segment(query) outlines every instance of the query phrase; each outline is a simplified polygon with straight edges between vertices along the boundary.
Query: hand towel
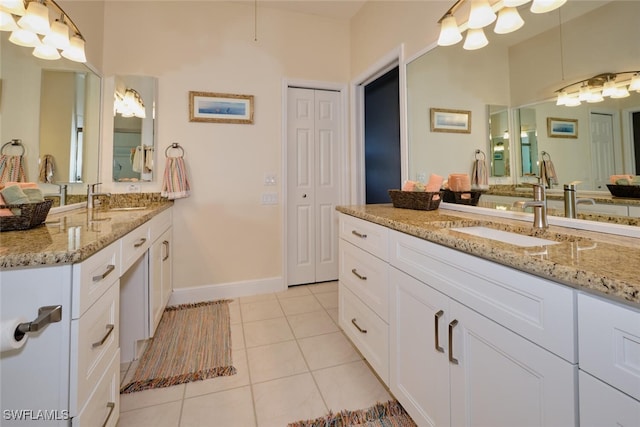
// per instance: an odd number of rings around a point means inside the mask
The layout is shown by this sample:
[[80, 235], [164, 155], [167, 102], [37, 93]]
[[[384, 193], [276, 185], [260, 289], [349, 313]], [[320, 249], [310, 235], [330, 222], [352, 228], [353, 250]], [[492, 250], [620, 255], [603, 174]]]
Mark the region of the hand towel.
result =
[[550, 189], [552, 184], [558, 184], [558, 180], [557, 176], [553, 162], [549, 159], [543, 159], [541, 167], [541, 179], [543, 184], [545, 184]]
[[187, 197], [190, 195], [190, 184], [187, 175], [187, 169], [183, 157], [167, 157], [163, 178], [161, 196], [166, 197], [170, 200]]
[[413, 191], [415, 190], [416, 182], [414, 182], [416, 181], [406, 180], [403, 185], [402, 187], [402, 191]]
[[38, 188], [23, 188], [22, 190], [28, 198], [30, 203], [39, 203], [44, 201], [44, 199], [42, 191]]
[[22, 182], [26, 181], [23, 158], [21, 155], [8, 155], [2, 154], [0, 157], [0, 185], [9, 181], [17, 181]]
[[150, 173], [153, 169], [153, 147], [148, 146], [150, 147], [145, 147], [144, 165], [145, 171], [146, 173]]
[[46, 154], [40, 159], [39, 170], [39, 181], [45, 183], [53, 183], [54, 169], [55, 169], [54, 164], [54, 159], [52, 155]]
[[439, 192], [442, 186], [444, 178], [441, 176], [435, 174], [431, 174], [428, 182], [426, 185], [425, 191], [430, 192]]
[[[12, 211], [10, 209], [6, 208], [0, 208], [0, 216], [12, 216], [14, 215]], [[2, 196], [2, 194], [0, 194], [0, 206], [4, 206], [7, 204]]]
[[23, 204], [30, 202], [29, 198], [18, 185], [12, 185], [6, 187], [0, 191], [5, 201], [8, 205]]
[[18, 182], [10, 181], [5, 184], [6, 187], [14, 185], [16, 185], [23, 189], [28, 188], [39, 188], [37, 183], [33, 182]]
[[484, 158], [480, 159], [476, 158], [473, 163], [471, 179], [471, 188], [478, 189], [489, 189], [488, 179], [488, 175], [486, 162]]
[[616, 181], [620, 179], [625, 179], [630, 180], [634, 179], [632, 175], [627, 175], [623, 174], [621, 175], [611, 175], [609, 181], [610, 179], [610, 184], [616, 184]]
[[450, 174], [448, 179], [449, 189], [452, 191], [458, 192], [471, 191], [471, 183], [470, 178], [468, 174]]
[[144, 150], [142, 146], [137, 146], [133, 154], [132, 161], [132, 168], [133, 172], [141, 173], [143, 171], [144, 163]]

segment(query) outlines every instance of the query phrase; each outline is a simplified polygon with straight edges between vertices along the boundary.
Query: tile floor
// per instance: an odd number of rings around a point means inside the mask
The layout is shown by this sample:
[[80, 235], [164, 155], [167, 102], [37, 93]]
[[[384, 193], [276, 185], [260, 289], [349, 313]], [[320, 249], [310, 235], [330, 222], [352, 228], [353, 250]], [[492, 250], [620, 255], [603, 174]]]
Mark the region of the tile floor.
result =
[[[208, 426], [231, 427], [284, 427], [291, 422], [323, 416], [331, 410], [335, 412], [345, 409], [355, 410], [370, 407], [377, 401], [385, 402], [392, 397], [338, 326], [338, 282], [324, 283], [290, 288], [284, 292], [235, 299], [230, 305], [233, 360], [237, 375], [217, 378], [170, 387], [121, 395], [121, 412], [118, 427], [195, 427]], [[133, 374], [136, 361], [130, 365], [122, 365], [122, 380]]]

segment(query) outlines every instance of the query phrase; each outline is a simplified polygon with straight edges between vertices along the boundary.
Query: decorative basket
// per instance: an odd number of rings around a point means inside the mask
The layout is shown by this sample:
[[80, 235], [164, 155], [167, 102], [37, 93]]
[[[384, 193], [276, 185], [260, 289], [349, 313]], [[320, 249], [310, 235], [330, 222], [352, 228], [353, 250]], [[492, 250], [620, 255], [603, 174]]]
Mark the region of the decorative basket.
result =
[[616, 197], [629, 198], [640, 198], [640, 186], [636, 185], [620, 185], [606, 184], [611, 194]]
[[425, 192], [413, 191], [387, 190], [390, 196], [394, 207], [401, 208], [419, 210], [437, 210], [442, 199], [442, 192]]
[[20, 209], [20, 215], [0, 216], [0, 231], [26, 230], [34, 227], [44, 222], [52, 205], [52, 200], [48, 199], [42, 202], [14, 205], [0, 205], [0, 208], [16, 209]]
[[444, 194], [443, 201], [448, 203], [463, 204], [468, 205], [477, 206], [478, 203], [483, 192], [474, 190], [470, 191], [453, 191], [446, 189], [448, 190], [444, 190]]

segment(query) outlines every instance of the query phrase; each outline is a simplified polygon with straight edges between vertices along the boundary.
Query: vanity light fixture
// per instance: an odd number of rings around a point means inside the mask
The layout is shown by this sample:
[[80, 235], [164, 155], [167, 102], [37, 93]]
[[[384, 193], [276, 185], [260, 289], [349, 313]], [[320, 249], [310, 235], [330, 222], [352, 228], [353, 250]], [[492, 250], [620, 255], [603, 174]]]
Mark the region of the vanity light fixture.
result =
[[123, 117], [127, 118], [131, 117], [146, 118], [146, 111], [141, 95], [134, 89], [128, 87], [123, 95], [116, 91], [114, 95], [115, 96], [114, 103], [114, 115], [118, 113]]
[[583, 102], [594, 103], [601, 102], [607, 97], [615, 99], [628, 97], [631, 91], [635, 91], [640, 92], [640, 71], [627, 71], [615, 73], [603, 73], [587, 79], [579, 81], [563, 87], [557, 90], [557, 100], [556, 105], [573, 106], [578, 106]]
[[441, 26], [440, 34], [437, 42], [439, 46], [449, 46], [458, 43], [462, 38], [462, 32], [467, 31], [467, 36], [463, 47], [468, 50], [477, 49], [487, 46], [488, 42], [482, 29], [495, 21], [494, 32], [498, 34], [506, 34], [517, 30], [524, 25], [524, 21], [518, 12], [516, 8], [532, 1], [531, 8], [532, 13], [545, 13], [556, 9], [565, 4], [567, 0], [500, 0], [491, 5], [488, 0], [471, 0], [470, 12], [466, 22], [458, 26], [455, 13], [466, 0], [457, 0], [454, 4], [442, 17], [438, 22]]
[[[12, 31], [9, 40], [16, 45], [33, 48], [33, 55], [41, 59], [54, 60], [64, 57], [76, 62], [86, 62], [85, 47], [85, 41], [78, 28], [60, 6], [53, 0], [0, 0], [0, 31]], [[55, 15], [60, 15], [59, 19], [50, 22], [50, 11]]]

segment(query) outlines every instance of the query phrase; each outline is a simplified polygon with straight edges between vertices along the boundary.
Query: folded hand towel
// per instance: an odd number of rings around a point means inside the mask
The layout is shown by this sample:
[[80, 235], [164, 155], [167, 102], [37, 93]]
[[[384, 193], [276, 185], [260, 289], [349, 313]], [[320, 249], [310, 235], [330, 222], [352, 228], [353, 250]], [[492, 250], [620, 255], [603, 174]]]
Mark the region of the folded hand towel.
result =
[[431, 174], [428, 183], [426, 184], [425, 191], [430, 192], [436, 192], [440, 191], [441, 188], [443, 183], [444, 178], [441, 176], [435, 174]]
[[625, 178], [619, 178], [621, 179], [617, 179], [615, 182], [616, 185], [631, 185], [629, 179]]
[[[0, 208], [0, 216], [13, 216], [13, 212], [10, 209], [6, 208]], [[4, 199], [0, 193], [0, 206], [2, 206], [6, 205], [6, 203]]]
[[15, 185], [11, 185], [6, 187], [0, 191], [6, 203], [10, 205], [21, 204], [29, 203], [30, 202], [29, 198], [19, 186]]
[[416, 182], [414, 181], [408, 180], [406, 181], [405, 181], [402, 187], [402, 191], [414, 191]]
[[26, 194], [29, 199], [30, 203], [36, 203], [43, 202], [44, 200], [43, 194], [41, 190], [38, 188], [22, 188], [23, 192]]
[[33, 182], [7, 182], [5, 185], [6, 187], [16, 185], [23, 189], [28, 188], [39, 188], [37, 183]]
[[630, 180], [634, 179], [632, 175], [621, 174], [623, 175], [611, 175], [610, 178], [610, 184], [616, 184], [616, 181], [620, 179], [625, 179]]
[[471, 191], [471, 183], [470, 178], [468, 174], [450, 174], [448, 179], [449, 189], [456, 192]]

